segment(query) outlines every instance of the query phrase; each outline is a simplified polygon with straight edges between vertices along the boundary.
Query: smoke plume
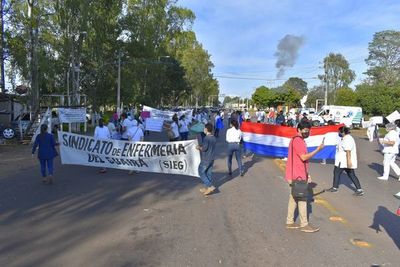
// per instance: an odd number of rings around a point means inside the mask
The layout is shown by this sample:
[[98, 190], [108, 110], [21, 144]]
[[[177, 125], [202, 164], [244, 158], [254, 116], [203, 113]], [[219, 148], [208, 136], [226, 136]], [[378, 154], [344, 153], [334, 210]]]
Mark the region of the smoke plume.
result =
[[298, 36], [287, 34], [284, 38], [280, 40], [275, 53], [274, 56], [277, 57], [277, 61], [275, 65], [278, 70], [277, 74], [277, 78], [281, 78], [284, 74], [286, 69], [294, 66], [298, 57], [298, 52], [304, 42], [304, 36]]

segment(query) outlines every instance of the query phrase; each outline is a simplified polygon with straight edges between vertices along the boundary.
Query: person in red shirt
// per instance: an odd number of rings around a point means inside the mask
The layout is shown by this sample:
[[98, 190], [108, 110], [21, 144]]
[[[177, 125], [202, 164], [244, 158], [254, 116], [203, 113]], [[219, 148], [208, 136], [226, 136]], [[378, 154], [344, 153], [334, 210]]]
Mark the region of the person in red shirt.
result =
[[[297, 125], [298, 135], [293, 137], [289, 145], [288, 156], [285, 178], [287, 182], [291, 185], [293, 180], [304, 180], [309, 183], [311, 180], [308, 171], [308, 161], [324, 147], [323, 143], [319, 145], [317, 149], [309, 153], [308, 153], [306, 144], [304, 139], [309, 137], [311, 125], [308, 121], [302, 121]], [[303, 232], [311, 233], [319, 231], [319, 228], [309, 225], [307, 217], [307, 199], [296, 199], [290, 194], [289, 198], [287, 219], [286, 224], [287, 229], [299, 229]], [[294, 213], [297, 206], [300, 219], [300, 225], [294, 222]]]

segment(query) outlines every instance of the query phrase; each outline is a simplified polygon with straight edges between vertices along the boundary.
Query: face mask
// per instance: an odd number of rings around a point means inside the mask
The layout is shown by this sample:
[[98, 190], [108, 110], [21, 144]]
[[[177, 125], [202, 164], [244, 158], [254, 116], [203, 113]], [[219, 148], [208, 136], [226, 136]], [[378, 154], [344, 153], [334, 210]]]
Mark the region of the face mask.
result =
[[310, 133], [311, 132], [302, 132], [301, 135], [304, 139], [309, 137]]

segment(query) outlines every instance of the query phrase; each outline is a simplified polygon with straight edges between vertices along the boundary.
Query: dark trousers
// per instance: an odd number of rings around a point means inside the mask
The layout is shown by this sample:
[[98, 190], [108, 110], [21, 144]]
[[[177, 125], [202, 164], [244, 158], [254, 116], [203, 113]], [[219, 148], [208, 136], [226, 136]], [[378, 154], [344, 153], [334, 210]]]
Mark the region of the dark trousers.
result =
[[215, 128], [214, 135], [215, 137], [219, 137], [219, 128]]
[[232, 172], [232, 162], [233, 154], [235, 153], [236, 160], [238, 164], [238, 168], [241, 174], [243, 171], [242, 163], [241, 158], [241, 148], [239, 143], [228, 143], [228, 159], [227, 161], [229, 174], [230, 173]]
[[188, 138], [189, 132], [182, 132], [180, 133], [181, 139], [182, 141], [187, 140], [188, 140]]
[[357, 189], [361, 189], [361, 186], [359, 181], [355, 174], [355, 173], [354, 169], [345, 168], [341, 168], [336, 166], [334, 168], [334, 174], [333, 187], [335, 188], [339, 188], [340, 178], [340, 177], [344, 170], [345, 171]]
[[53, 159], [39, 159], [41, 168], [41, 171], [42, 177], [46, 177], [46, 166], [47, 164], [48, 173], [49, 175], [53, 175]]

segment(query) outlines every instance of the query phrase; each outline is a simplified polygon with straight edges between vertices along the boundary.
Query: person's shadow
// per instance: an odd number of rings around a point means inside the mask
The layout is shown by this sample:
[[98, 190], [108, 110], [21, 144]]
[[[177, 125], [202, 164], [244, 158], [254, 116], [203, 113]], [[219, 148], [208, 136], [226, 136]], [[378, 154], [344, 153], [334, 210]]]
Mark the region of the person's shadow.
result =
[[398, 216], [394, 213], [390, 211], [385, 207], [381, 206], [378, 206], [378, 208], [374, 215], [373, 223], [368, 227], [375, 230], [377, 234], [378, 233], [382, 231], [380, 227], [381, 226], [384, 228], [387, 233], [392, 239], [399, 250], [400, 248], [400, 217]]

